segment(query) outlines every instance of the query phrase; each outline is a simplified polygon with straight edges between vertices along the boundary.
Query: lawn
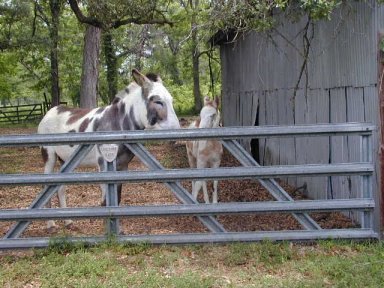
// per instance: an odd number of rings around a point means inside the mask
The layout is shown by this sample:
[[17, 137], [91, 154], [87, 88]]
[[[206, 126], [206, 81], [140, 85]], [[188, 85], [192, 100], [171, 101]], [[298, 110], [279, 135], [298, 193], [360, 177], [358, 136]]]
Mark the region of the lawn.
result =
[[160, 246], [107, 243], [94, 247], [74, 246], [58, 241], [47, 249], [16, 252], [4, 251], [0, 253], [0, 287], [381, 287], [384, 282], [384, 242], [347, 242], [321, 241], [311, 245], [301, 244], [264, 242], [260, 243], [241, 243], [225, 245]]

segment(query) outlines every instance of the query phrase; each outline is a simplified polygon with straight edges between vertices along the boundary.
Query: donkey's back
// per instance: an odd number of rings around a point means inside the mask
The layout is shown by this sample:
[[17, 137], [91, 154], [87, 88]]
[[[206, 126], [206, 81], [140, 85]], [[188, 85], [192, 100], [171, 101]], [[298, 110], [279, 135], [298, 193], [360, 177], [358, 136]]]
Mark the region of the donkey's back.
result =
[[[49, 110], [39, 124], [37, 131], [40, 134], [63, 133], [67, 133], [88, 132], [93, 131], [94, 122], [97, 121], [97, 112], [98, 108], [94, 109], [88, 109], [70, 108], [60, 105]], [[46, 174], [52, 171], [52, 166], [58, 157], [62, 162], [67, 160], [72, 154], [76, 148], [76, 146], [70, 145], [63, 145], [59, 146], [43, 146], [42, 149], [43, 159], [46, 166]], [[83, 160], [81, 163], [82, 166], [97, 166], [98, 164], [95, 147]]]

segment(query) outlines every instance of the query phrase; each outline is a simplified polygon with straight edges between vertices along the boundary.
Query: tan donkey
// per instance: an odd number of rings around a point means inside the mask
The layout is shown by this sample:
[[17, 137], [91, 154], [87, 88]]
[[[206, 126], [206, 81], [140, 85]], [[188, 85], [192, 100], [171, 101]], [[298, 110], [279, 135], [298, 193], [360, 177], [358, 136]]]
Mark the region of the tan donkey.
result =
[[[189, 164], [191, 168], [216, 168], [220, 166], [223, 150], [222, 144], [217, 140], [199, 140], [195, 141], [187, 141], [186, 145]], [[204, 106], [201, 111], [199, 119], [193, 122], [188, 128], [214, 128], [219, 127], [220, 121], [219, 102], [219, 98], [216, 96], [214, 100], [210, 100], [210, 98], [206, 96], [204, 99]], [[210, 203], [208, 194], [206, 181], [192, 181], [192, 196], [196, 199], [199, 192], [203, 187], [204, 202]], [[213, 189], [212, 203], [218, 203], [218, 180], [213, 180]]]

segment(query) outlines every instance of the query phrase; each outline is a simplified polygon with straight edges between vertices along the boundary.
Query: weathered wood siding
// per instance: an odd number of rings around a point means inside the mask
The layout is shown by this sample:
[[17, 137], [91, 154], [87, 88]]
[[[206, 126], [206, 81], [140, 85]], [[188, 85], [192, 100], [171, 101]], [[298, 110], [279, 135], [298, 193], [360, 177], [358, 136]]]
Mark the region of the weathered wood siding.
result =
[[[260, 125], [277, 125], [348, 122], [363, 121], [379, 124], [378, 73], [378, 33], [384, 29], [384, 6], [376, 4], [376, 1], [348, 1], [332, 15], [331, 20], [318, 22], [308, 28], [307, 38], [311, 40], [308, 63], [299, 83], [300, 74], [305, 56], [304, 36], [307, 19], [303, 18], [298, 22], [292, 23], [279, 16], [280, 22], [276, 30], [267, 34], [257, 33], [250, 33], [234, 43], [221, 45], [223, 114], [224, 126], [255, 125], [257, 116]], [[267, 165], [272, 164], [326, 163], [335, 162], [358, 161], [360, 143], [358, 137], [311, 137], [293, 139], [269, 139], [260, 141], [261, 164]], [[359, 180], [348, 177], [289, 179], [290, 183], [297, 186], [307, 184], [308, 196], [316, 199], [360, 197]], [[377, 141], [375, 147], [377, 153]]]

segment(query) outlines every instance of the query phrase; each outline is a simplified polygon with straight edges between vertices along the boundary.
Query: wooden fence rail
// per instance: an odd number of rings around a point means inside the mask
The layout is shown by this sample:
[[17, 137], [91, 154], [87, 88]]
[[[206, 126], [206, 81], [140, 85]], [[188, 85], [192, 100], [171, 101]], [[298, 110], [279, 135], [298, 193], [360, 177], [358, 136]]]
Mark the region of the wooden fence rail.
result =
[[12, 106], [8, 106], [0, 107], [0, 124], [12, 123], [13, 124], [21, 123], [29, 121], [40, 120], [43, 116], [45, 111], [42, 103], [38, 104], [31, 104]]

